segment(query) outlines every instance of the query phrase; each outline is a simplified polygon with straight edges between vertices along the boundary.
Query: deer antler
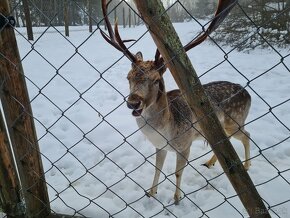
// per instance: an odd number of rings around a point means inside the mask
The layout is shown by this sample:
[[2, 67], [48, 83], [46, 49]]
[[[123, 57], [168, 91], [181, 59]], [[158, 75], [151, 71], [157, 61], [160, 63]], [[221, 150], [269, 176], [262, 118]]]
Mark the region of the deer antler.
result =
[[223, 21], [227, 16], [231, 10], [236, 4], [239, 1], [237, 0], [219, 0], [218, 6], [216, 11], [215, 16], [212, 21], [207, 30], [200, 36], [186, 45], [185, 47], [184, 45], [185, 50], [187, 51], [196, 46], [202, 42], [206, 39], [208, 35], [218, 28], [218, 27]]
[[131, 53], [125, 45], [124, 43], [134, 41], [136, 41], [131, 39], [129, 40], [122, 40], [119, 33], [118, 29], [118, 25], [117, 20], [115, 21], [114, 32], [108, 17], [107, 10], [109, 3], [110, 5], [111, 0], [110, 0], [107, 5], [107, 1], [106, 0], [102, 0], [102, 8], [105, 24], [106, 25], [108, 30], [109, 36], [102, 30], [100, 30], [101, 32], [101, 34], [106, 41], [118, 50], [122, 52], [123, 52], [124, 55], [133, 62], [136, 62], [137, 60], [135, 56]]
[[[105, 24], [108, 30], [109, 36], [102, 30], [100, 30], [103, 37], [106, 41], [120, 51], [129, 59], [133, 62], [137, 61], [136, 57], [131, 53], [125, 45], [126, 42], [136, 41], [134, 40], [122, 40], [119, 33], [118, 28], [118, 24], [116, 20], [115, 22], [114, 31], [108, 17], [107, 10], [108, 6], [112, 0], [110, 0], [107, 4], [107, 0], [102, 0], [102, 8]], [[205, 31], [196, 38], [184, 46], [185, 51], [187, 51], [198, 45], [204, 41], [209, 35], [211, 33], [218, 28], [218, 27], [226, 17], [234, 6], [235, 6], [238, 0], [219, 0], [218, 6], [216, 11], [215, 16], [206, 31]], [[163, 62], [163, 60], [157, 47], [155, 58], [155, 63], [159, 65]]]
[[[219, 0], [218, 6], [216, 11], [215, 16], [209, 26], [206, 31], [195, 39], [190, 42], [184, 46], [185, 51], [187, 51], [198, 45], [204, 41], [208, 36], [211, 33], [218, 28], [218, 27], [227, 16], [231, 10], [236, 4], [239, 1], [237, 0]], [[161, 59], [159, 50], [157, 48], [155, 56], [155, 61], [156, 63], [160, 62], [160, 58]]]

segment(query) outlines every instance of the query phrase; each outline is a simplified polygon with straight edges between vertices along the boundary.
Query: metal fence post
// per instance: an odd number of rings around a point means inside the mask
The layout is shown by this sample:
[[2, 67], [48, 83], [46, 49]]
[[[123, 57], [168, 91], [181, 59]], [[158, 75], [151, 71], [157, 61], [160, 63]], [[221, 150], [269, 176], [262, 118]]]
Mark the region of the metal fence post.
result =
[[161, 1], [151, 0], [144, 1], [140, 0], [134, 0], [134, 1], [148, 28], [153, 39], [169, 68], [177, 84], [184, 95], [188, 103], [199, 119], [202, 118], [200, 121], [200, 125], [204, 133], [219, 161], [223, 169], [230, 181], [247, 211], [250, 217], [255, 217], [266, 218], [270, 216], [264, 204], [251, 179], [245, 170], [239, 158], [225, 134], [217, 117], [215, 114], [199, 80], [197, 75], [189, 59], [185, 52], [176, 32], [165, 10]]

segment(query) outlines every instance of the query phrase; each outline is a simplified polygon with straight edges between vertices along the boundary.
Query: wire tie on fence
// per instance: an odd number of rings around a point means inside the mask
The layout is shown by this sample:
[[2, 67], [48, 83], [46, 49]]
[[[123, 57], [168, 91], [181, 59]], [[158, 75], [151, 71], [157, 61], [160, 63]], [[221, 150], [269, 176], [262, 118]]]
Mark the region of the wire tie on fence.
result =
[[26, 214], [26, 206], [24, 201], [23, 200], [19, 202], [14, 204], [15, 203], [10, 203], [5, 205], [3, 209], [2, 207], [4, 213], [8, 214], [12, 217], [21, 217]]
[[21, 215], [26, 214], [26, 205], [23, 199], [22, 201], [17, 204], [17, 210], [18, 214], [16, 215]]
[[4, 15], [0, 15], [0, 29], [1, 29], [5, 27], [15, 27], [16, 23], [15, 18], [13, 16], [9, 16], [5, 17]]

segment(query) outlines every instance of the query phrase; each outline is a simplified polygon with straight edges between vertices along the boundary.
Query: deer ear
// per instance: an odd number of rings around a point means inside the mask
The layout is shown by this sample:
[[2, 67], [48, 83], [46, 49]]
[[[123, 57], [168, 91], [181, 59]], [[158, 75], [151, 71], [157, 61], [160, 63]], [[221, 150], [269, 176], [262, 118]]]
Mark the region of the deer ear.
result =
[[156, 70], [158, 71], [161, 76], [163, 75], [167, 68], [164, 62], [163, 58], [159, 58], [161, 59], [158, 59], [158, 61], [155, 61]]
[[135, 56], [137, 60], [142, 61], [143, 61], [143, 56], [141, 52], [139, 52], [141, 51], [137, 52]]

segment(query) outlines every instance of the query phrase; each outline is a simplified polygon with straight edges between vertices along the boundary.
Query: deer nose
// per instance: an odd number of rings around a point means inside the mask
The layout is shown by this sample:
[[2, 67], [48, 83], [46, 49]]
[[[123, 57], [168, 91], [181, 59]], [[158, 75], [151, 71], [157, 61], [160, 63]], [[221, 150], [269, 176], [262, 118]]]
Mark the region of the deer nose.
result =
[[138, 109], [140, 107], [141, 103], [141, 101], [131, 102], [127, 101], [127, 107], [130, 109]]

